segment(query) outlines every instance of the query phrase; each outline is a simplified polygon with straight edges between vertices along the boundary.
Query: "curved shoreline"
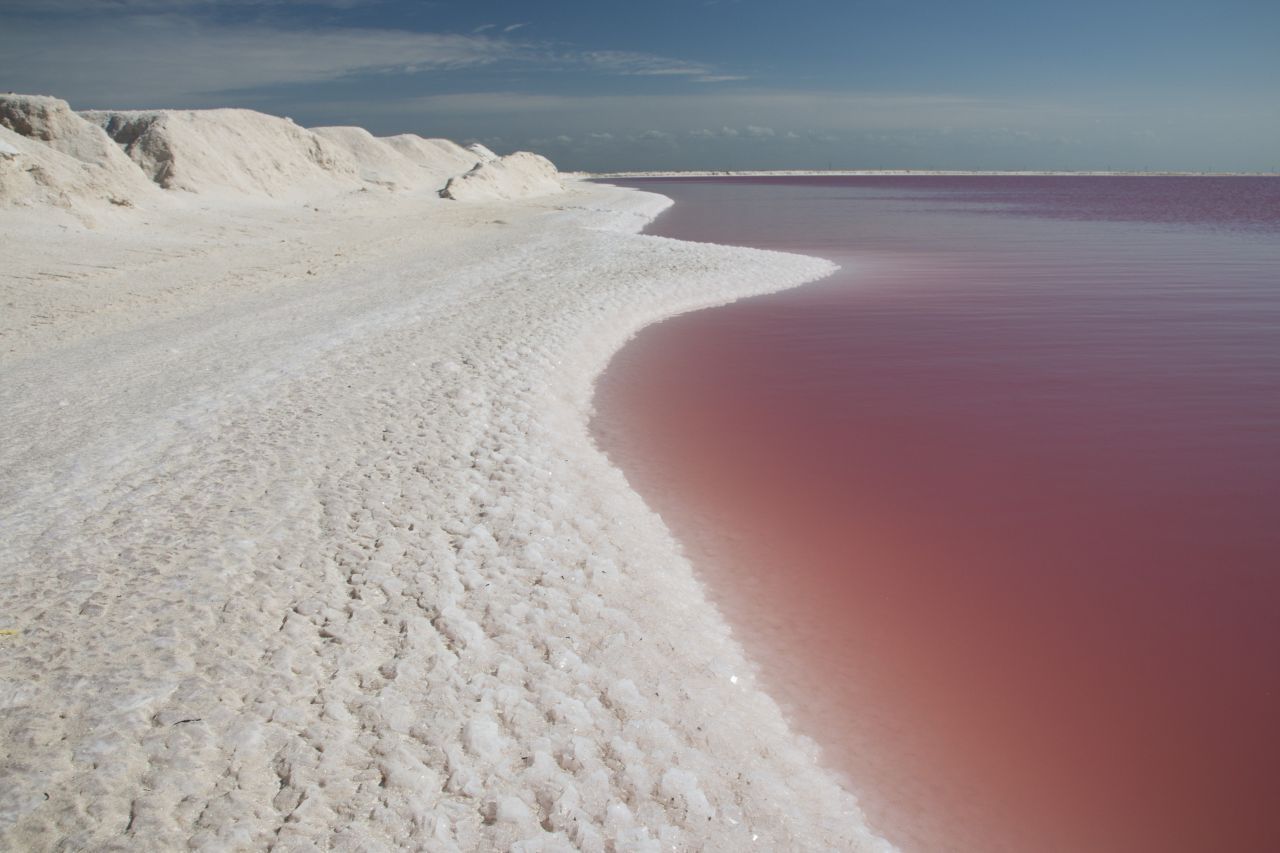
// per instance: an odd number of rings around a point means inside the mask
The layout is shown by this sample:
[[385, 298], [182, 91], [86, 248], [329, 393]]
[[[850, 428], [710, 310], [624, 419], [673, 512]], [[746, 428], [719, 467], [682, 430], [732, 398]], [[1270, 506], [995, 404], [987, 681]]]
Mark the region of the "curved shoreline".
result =
[[[282, 845], [288, 848], [425, 845], [440, 849], [657, 849], [889, 849], [868, 831], [855, 804], [751, 678], [750, 667], [668, 531], [591, 441], [588, 424], [593, 384], [615, 351], [641, 327], [673, 314], [804, 283], [830, 271], [824, 260], [634, 235], [669, 201], [631, 191], [577, 183], [567, 194], [532, 202], [451, 207], [436, 200], [389, 198], [282, 221], [218, 219], [218, 247], [199, 234], [175, 268], [124, 267], [130, 299], [155, 311], [145, 317], [85, 305], [93, 297], [67, 290], [76, 311], [54, 332], [33, 327], [7, 365], [0, 401], [13, 404], [15, 441], [5, 455], [5, 609], [18, 633], [0, 670], [0, 730], [8, 747], [1, 773], [0, 842], [31, 849], [126, 844], [148, 848]], [[56, 272], [50, 251], [74, 245], [91, 257], [100, 238], [54, 236], [17, 266]], [[295, 261], [280, 267], [281, 239], [296, 241]], [[274, 264], [271, 277], [253, 278], [254, 264]]]

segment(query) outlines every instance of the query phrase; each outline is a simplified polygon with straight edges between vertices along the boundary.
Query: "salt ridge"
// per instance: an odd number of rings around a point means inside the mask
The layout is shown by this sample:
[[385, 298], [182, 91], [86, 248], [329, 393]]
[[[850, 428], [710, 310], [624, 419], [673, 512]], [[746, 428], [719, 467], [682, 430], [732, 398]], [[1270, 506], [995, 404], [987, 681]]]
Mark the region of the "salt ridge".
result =
[[[376, 188], [437, 193], [456, 178], [457, 190], [444, 195], [455, 200], [482, 201], [556, 192], [560, 186], [554, 166], [544, 158], [522, 151], [502, 158], [480, 145], [464, 148], [446, 140], [426, 139], [407, 133], [381, 140], [360, 128], [332, 127], [307, 130], [288, 119], [240, 109], [115, 111], [97, 110], [75, 113], [65, 101], [46, 96], [0, 95], [0, 140], [8, 149], [0, 169], [0, 206], [58, 207], [79, 214], [81, 221], [91, 225], [110, 212], [107, 206], [164, 205], [182, 193], [228, 201], [301, 201]], [[156, 186], [173, 192], [162, 198], [153, 192]]]

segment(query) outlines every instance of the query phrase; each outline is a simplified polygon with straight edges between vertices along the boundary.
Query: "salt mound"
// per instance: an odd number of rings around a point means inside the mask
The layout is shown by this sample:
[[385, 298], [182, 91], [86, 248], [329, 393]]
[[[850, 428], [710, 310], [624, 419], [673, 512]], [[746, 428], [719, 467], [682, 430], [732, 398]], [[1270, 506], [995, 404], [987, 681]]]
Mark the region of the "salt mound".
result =
[[311, 128], [312, 132], [343, 150], [356, 165], [359, 177], [368, 182], [396, 188], [413, 188], [423, 185], [424, 176], [417, 163], [385, 140], [377, 138], [363, 128], [347, 126]]
[[358, 188], [359, 167], [342, 147], [295, 124], [291, 120], [242, 109], [217, 109], [193, 111], [94, 111], [81, 114], [102, 127], [150, 178], [163, 187], [201, 193], [277, 197], [290, 194]]
[[564, 191], [554, 164], [544, 157], [528, 152], [517, 152], [510, 155], [481, 163], [465, 174], [451, 179], [441, 193], [443, 197], [461, 201], [477, 201], [500, 200], [538, 196]]
[[12, 131], [0, 126], [0, 206], [49, 206], [72, 210], [113, 201], [122, 205], [131, 205], [132, 201], [127, 194], [121, 194], [108, 173]]
[[53, 149], [83, 162], [136, 174], [136, 168], [103, 131], [72, 111], [68, 103], [54, 97], [25, 95], [0, 95], [0, 125], [19, 135], [41, 142]]
[[380, 139], [413, 161], [426, 176], [427, 183], [433, 189], [440, 189], [452, 177], [463, 174], [475, 167], [483, 158], [476, 153], [447, 139], [425, 138], [412, 134], [403, 134]]
[[78, 116], [65, 101], [47, 96], [0, 95], [0, 128], [7, 151], [0, 166], [0, 202], [8, 204], [49, 204], [65, 208], [77, 208], [110, 202], [120, 205], [130, 205], [154, 189], [129, 159], [100, 128]]

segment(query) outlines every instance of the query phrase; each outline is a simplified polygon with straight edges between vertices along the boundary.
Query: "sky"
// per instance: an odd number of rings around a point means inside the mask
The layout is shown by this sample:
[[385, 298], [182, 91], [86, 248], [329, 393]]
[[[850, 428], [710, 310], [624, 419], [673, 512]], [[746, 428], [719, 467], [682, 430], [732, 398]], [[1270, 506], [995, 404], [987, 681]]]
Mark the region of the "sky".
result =
[[535, 149], [568, 170], [858, 168], [1280, 170], [1280, 0], [970, 0], [472, 0], [0, 0], [0, 90], [57, 95], [79, 109], [245, 107], [290, 117], [304, 126], [361, 125], [380, 135], [404, 132], [482, 142], [497, 150]]

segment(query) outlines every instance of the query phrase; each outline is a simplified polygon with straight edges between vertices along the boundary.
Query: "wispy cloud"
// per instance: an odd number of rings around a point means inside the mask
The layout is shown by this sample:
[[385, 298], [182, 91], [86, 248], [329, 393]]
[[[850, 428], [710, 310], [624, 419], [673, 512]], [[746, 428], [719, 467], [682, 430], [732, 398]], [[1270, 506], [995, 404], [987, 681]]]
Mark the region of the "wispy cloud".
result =
[[705, 65], [646, 53], [622, 51], [587, 51], [578, 55], [579, 60], [597, 70], [613, 74], [635, 76], [671, 76], [703, 78], [711, 74], [712, 69]]
[[[572, 71], [619, 76], [670, 78], [703, 83], [735, 78], [705, 64], [641, 52], [581, 50], [517, 37], [530, 23], [482, 24], [466, 34], [347, 27], [301, 28], [268, 18], [251, 23], [230, 23], [203, 11], [215, 5], [210, 0], [49, 0], [41, 0], [43, 14], [14, 14], [0, 26], [0, 77], [9, 89], [59, 94], [81, 104], [121, 106], [203, 106], [227, 104], [225, 93], [328, 82], [362, 74], [405, 74], [474, 68], [504, 63], [535, 71]], [[298, 4], [304, 0], [227, 0], [244, 5]], [[319, 0], [330, 5], [369, 2], [377, 0]], [[116, 14], [94, 14], [114, 7]], [[25, 5], [35, 0], [6, 0]]]
[[123, 21], [98, 21], [94, 26], [69, 29], [50, 39], [45, 25], [30, 21], [11, 21], [0, 30], [0, 77], [9, 89], [53, 93], [114, 107], [126, 99], [139, 106], [201, 101], [201, 96], [232, 90], [275, 85], [325, 82], [360, 73], [404, 73], [477, 67], [527, 56], [529, 48], [511, 41], [479, 35], [458, 35], [372, 29], [291, 30], [261, 25], [223, 25], [171, 15], [135, 15]]
[[574, 144], [574, 137], [566, 134], [558, 134], [558, 135], [547, 137], [532, 137], [527, 140], [527, 146], [534, 148], [559, 147], [561, 148]]
[[717, 130], [704, 128], [691, 130], [687, 133], [692, 139], [735, 139], [741, 137], [752, 139], [771, 139], [778, 135], [772, 127], [749, 124], [740, 130], [734, 127], [724, 126]]
[[722, 138], [727, 139], [739, 137], [739, 131], [733, 127], [724, 126], [717, 130], [703, 128], [690, 131], [689, 135], [694, 138], [701, 139], [711, 139]]

